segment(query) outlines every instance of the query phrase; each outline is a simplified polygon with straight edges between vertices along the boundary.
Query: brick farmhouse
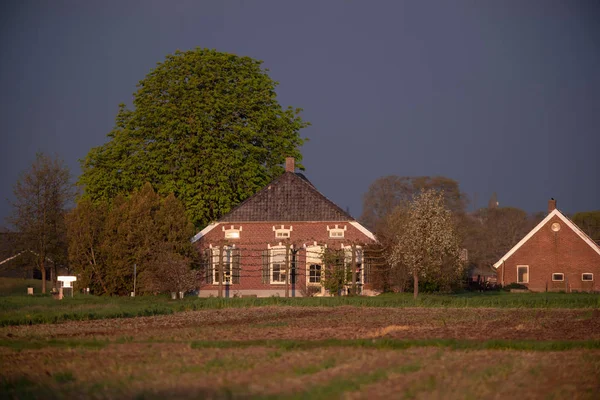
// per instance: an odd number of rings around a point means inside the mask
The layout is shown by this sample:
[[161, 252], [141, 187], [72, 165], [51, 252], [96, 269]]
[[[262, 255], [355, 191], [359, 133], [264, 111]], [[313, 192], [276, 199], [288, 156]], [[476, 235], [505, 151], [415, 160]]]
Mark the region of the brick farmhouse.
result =
[[503, 285], [517, 283], [527, 286], [530, 291], [600, 291], [600, 285], [596, 282], [600, 277], [600, 247], [575, 224], [557, 209], [555, 199], [550, 199], [549, 204], [549, 215], [543, 220], [495, 264], [498, 280]]
[[[326, 270], [323, 261], [323, 255], [326, 251], [337, 250], [347, 268], [356, 267], [356, 290], [363, 294], [374, 294], [370, 289], [370, 267], [364, 256], [365, 247], [376, 242], [374, 235], [343, 210], [325, 197], [301, 173], [295, 173], [294, 158], [287, 158], [285, 172], [260, 191], [243, 202], [222, 218], [206, 227], [192, 239], [202, 256], [203, 271], [199, 292], [200, 297], [218, 296], [220, 290], [224, 297], [245, 296], [255, 296], [259, 297], [280, 296], [300, 297], [308, 294], [317, 295], [329, 295], [320, 285]], [[348, 293], [349, 285], [342, 292]]]

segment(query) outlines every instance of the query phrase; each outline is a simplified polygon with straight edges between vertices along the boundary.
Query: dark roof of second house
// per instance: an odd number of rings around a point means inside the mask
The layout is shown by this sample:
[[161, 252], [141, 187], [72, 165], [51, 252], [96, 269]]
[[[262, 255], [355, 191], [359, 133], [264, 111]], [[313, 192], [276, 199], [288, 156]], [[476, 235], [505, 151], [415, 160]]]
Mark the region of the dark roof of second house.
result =
[[218, 222], [249, 222], [272, 221], [355, 221], [350, 215], [320, 193], [304, 175], [291, 172], [285, 172], [260, 191], [244, 201], [227, 214], [220, 218]]

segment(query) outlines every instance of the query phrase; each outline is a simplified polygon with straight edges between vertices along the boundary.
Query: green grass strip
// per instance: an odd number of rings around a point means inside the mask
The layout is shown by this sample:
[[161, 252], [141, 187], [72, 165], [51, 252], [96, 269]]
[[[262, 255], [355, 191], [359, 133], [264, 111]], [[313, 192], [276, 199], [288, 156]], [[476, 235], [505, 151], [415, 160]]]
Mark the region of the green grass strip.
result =
[[600, 308], [600, 295], [587, 293], [525, 293], [521, 294], [498, 292], [492, 293], [422, 294], [415, 300], [409, 293], [389, 294], [371, 297], [299, 298], [208, 298], [188, 297], [182, 300], [171, 300], [165, 296], [113, 297], [101, 297], [80, 295], [59, 301], [48, 297], [22, 296], [0, 296], [0, 326], [50, 324], [73, 320], [78, 321], [114, 318], [126, 318], [172, 314], [177, 312], [215, 309], [278, 306], [307, 307], [338, 307], [342, 306], [402, 308], [410, 307], [429, 308], [525, 308], [545, 309], [552, 308], [595, 309]]

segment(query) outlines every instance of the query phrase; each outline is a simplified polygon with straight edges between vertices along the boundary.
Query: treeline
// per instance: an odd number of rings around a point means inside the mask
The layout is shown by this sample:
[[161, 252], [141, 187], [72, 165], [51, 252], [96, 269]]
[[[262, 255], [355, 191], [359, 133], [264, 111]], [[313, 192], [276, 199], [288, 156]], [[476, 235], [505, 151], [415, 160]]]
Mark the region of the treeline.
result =
[[[520, 209], [509, 207], [499, 207], [494, 195], [487, 208], [467, 213], [468, 198], [460, 189], [458, 182], [446, 177], [421, 177], [387, 176], [378, 179], [372, 183], [363, 199], [363, 213], [360, 219], [377, 234], [385, 262], [379, 263], [372, 282], [376, 288], [383, 291], [406, 291], [411, 286], [429, 291], [449, 291], [463, 286], [465, 278], [475, 271], [492, 273], [491, 265], [531, 230], [544, 217], [542, 213], [531, 215]], [[441, 197], [436, 213], [422, 219], [431, 221], [425, 224], [415, 214], [414, 207], [420, 207], [422, 193], [435, 192]], [[458, 262], [456, 254], [447, 252], [438, 254], [436, 264], [427, 261], [443, 238], [433, 239], [441, 233], [457, 244], [460, 253]], [[420, 262], [407, 260], [418, 241], [423, 244], [433, 241], [423, 249]], [[437, 226], [432, 222], [441, 212], [447, 216]], [[416, 240], [423, 231], [427, 233]]]

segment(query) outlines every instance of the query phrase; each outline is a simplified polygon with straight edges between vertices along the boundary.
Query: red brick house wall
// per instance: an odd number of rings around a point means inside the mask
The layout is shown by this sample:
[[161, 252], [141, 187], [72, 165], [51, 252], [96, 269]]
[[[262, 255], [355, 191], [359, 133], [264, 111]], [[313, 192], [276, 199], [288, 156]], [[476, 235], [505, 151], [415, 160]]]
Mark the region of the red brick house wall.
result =
[[[262, 269], [263, 265], [263, 251], [276, 246], [284, 246], [289, 243], [296, 254], [296, 283], [290, 286], [290, 296], [300, 297], [306, 294], [308, 268], [307, 261], [307, 248], [317, 245], [326, 247], [330, 249], [340, 249], [355, 244], [366, 244], [373, 243], [372, 239], [360, 230], [350, 221], [286, 222], [271, 222], [219, 223], [195, 244], [200, 251], [224, 245], [239, 249], [240, 275], [239, 283], [233, 283], [225, 286], [229, 296], [255, 295], [262, 297], [275, 295], [283, 296], [285, 292], [285, 284], [273, 283], [263, 283]], [[216, 296], [218, 292], [218, 284], [208, 283], [204, 279], [200, 287], [200, 297]], [[233, 226], [236, 230], [241, 228], [239, 239], [225, 239], [223, 228], [228, 229]], [[283, 225], [287, 230], [291, 227], [290, 238], [276, 238], [274, 228], [279, 228]], [[343, 238], [330, 238], [328, 229], [336, 228], [345, 229]], [[367, 277], [367, 284], [364, 289], [370, 289]], [[320, 284], [313, 285], [320, 289]]]
[[[600, 291], [600, 248], [571, 221], [557, 210], [553, 211], [525, 238], [494, 265], [497, 269], [498, 281], [505, 285], [518, 281], [517, 271], [519, 266], [528, 266], [529, 272], [528, 282], [523, 284], [533, 291]], [[557, 273], [565, 274], [562, 281], [553, 281], [553, 276]], [[584, 273], [593, 275], [593, 280], [589, 281], [581, 280]]]

